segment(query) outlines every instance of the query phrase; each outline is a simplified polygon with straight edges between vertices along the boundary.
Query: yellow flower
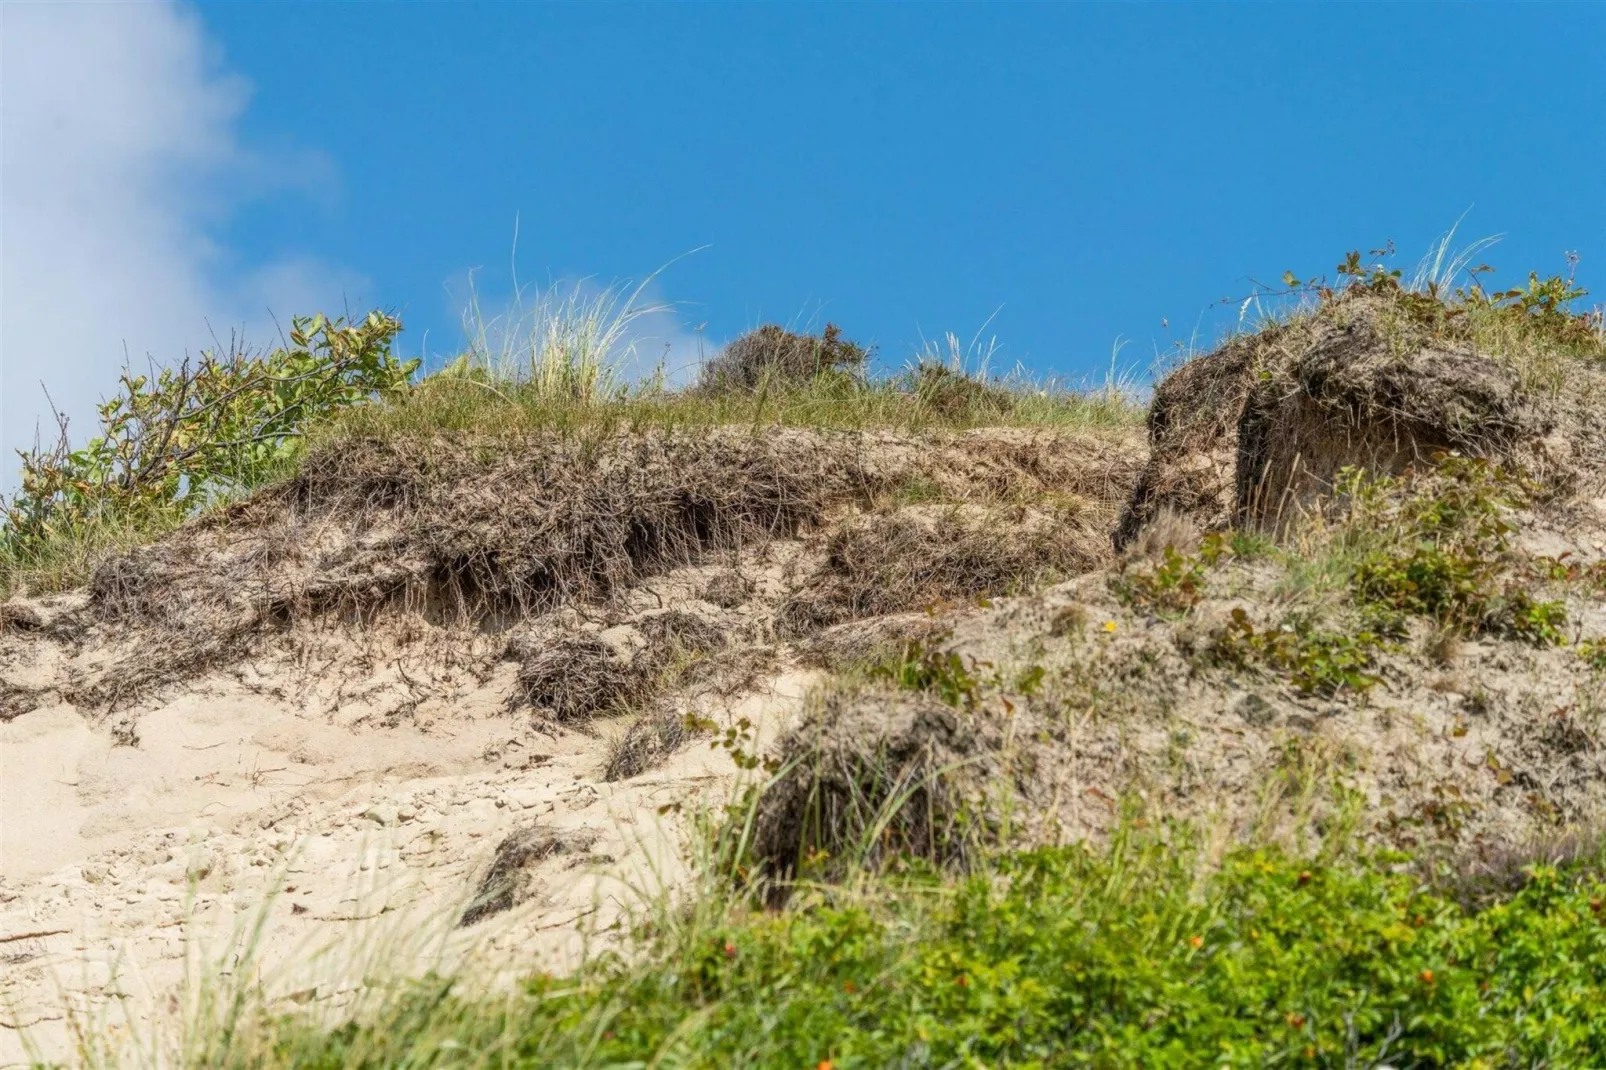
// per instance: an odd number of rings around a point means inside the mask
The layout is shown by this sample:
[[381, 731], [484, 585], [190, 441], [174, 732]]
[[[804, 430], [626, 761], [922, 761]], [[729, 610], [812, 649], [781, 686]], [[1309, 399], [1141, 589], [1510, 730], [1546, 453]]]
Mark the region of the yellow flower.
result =
[[1118, 627], [1116, 621], [1111, 620], [1104, 623], [1104, 630], [1109, 633], [1115, 633]]

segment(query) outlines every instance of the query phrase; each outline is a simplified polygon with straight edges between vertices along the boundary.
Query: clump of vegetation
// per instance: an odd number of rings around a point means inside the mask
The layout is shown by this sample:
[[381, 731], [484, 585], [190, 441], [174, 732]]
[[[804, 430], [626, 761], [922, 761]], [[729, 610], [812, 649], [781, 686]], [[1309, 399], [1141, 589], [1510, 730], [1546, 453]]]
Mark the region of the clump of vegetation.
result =
[[393, 394], [408, 383], [418, 364], [395, 357], [391, 346], [402, 325], [397, 319], [376, 311], [356, 324], [317, 316], [293, 320], [288, 347], [257, 354], [237, 348], [228, 353], [204, 352], [199, 359], [142, 375], [124, 371], [119, 392], [99, 407], [100, 433], [74, 449], [63, 420], [55, 445], [21, 453], [21, 490], [4, 503], [4, 524], [0, 528], [0, 573], [8, 589], [68, 558], [82, 557], [114, 535], [137, 537], [158, 531], [286, 470], [310, 427], [372, 399]]
[[976, 665], [967, 666], [960, 654], [944, 648], [941, 644], [942, 635], [929, 639], [907, 643], [898, 657], [872, 667], [870, 673], [871, 678], [885, 681], [902, 690], [927, 692], [934, 695], [950, 706], [973, 709], [979, 704], [981, 696], [981, 681], [975, 673]]
[[520, 662], [517, 682], [519, 699], [559, 723], [582, 723], [599, 714], [610, 712], [647, 697], [652, 689], [652, 666], [643, 658], [641, 664], [622, 656], [595, 634], [582, 632], [541, 637], [512, 651]]
[[1011, 413], [1018, 399], [1016, 393], [971, 374], [949, 363], [922, 358], [907, 373], [907, 387], [921, 405], [936, 413], [948, 416], [992, 412], [999, 416]]
[[533, 890], [527, 870], [553, 855], [583, 854], [596, 839], [595, 832], [561, 832], [538, 822], [518, 828], [506, 835], [497, 847], [490, 865], [479, 881], [474, 897], [458, 919], [460, 927], [470, 926], [496, 914], [506, 911], [530, 898]]
[[752, 393], [764, 388], [780, 390], [824, 379], [849, 387], [861, 373], [871, 353], [868, 349], [844, 337], [838, 325], [828, 323], [820, 336], [798, 334], [774, 324], [767, 324], [748, 332], [728, 344], [721, 353], [705, 363], [701, 371], [700, 388], [709, 393], [741, 392]]
[[783, 623], [794, 635], [846, 621], [1008, 593], [1014, 587], [1038, 582], [1051, 575], [1081, 573], [1101, 560], [1107, 545], [1103, 534], [1073, 508], [1053, 516], [953, 506], [929, 516], [905, 512], [869, 515], [842, 525], [827, 541], [825, 561], [782, 608]]
[[1004, 856], [952, 886], [918, 866], [854, 889], [814, 889], [778, 913], [704, 905], [689, 919], [663, 926], [645, 955], [599, 957], [573, 976], [536, 976], [518, 996], [476, 1001], [435, 979], [387, 1002], [362, 1023], [320, 1033], [284, 1019], [229, 1035], [209, 1064], [367, 1067], [454, 1064], [492, 1056], [510, 1066], [640, 1065], [671, 1058], [689, 1065], [856, 1067], [904, 1065], [1192, 1065], [1202, 1056], [1228, 1065], [1597, 1065], [1606, 1059], [1606, 1008], [1597, 997], [1606, 979], [1606, 887], [1588, 862], [1530, 866], [1520, 889], [1469, 908], [1430, 890], [1396, 857], [1305, 857], [1269, 848], [1240, 847], [1202, 879], [1196, 840], [1177, 829], [1167, 835], [1124, 833], [1107, 850], [1072, 846]]
[[616, 712], [653, 699], [660, 692], [674, 686], [696, 660], [725, 646], [726, 637], [715, 625], [689, 612], [671, 610], [646, 618], [639, 627], [643, 646], [629, 653], [619, 652], [593, 632], [540, 629], [529, 635], [517, 635], [510, 641], [507, 654], [519, 661], [517, 699], [561, 723], [583, 723], [596, 716]]
[[702, 721], [693, 722], [686, 716], [666, 707], [652, 707], [645, 711], [619, 736], [611, 742], [602, 778], [610, 783], [635, 777], [665, 760], [695, 733], [704, 730]]
[[[1363, 693], [1379, 681], [1374, 671], [1377, 656], [1404, 636], [1410, 618], [1427, 620], [1442, 638], [1498, 633], [1543, 646], [1563, 644], [1568, 618], [1564, 602], [1539, 599], [1528, 588], [1534, 579], [1573, 573], [1544, 568], [1516, 553], [1511, 543], [1511, 512], [1530, 501], [1530, 488], [1517, 472], [1483, 459], [1441, 454], [1430, 467], [1393, 478], [1347, 469], [1338, 481], [1342, 515], [1316, 556], [1337, 575], [1334, 582], [1344, 603], [1345, 627], [1324, 627], [1317, 612], [1295, 612], [1275, 627], [1258, 629], [1243, 608], [1235, 610], [1210, 647], [1216, 659], [1242, 669], [1258, 663], [1284, 675], [1303, 692], [1331, 696], [1340, 692]], [[1132, 604], [1178, 610], [1192, 605], [1203, 577], [1201, 566], [1173, 553], [1156, 567], [1118, 578], [1118, 590]]]
[[1511, 548], [1509, 511], [1528, 502], [1528, 489], [1518, 473], [1483, 459], [1443, 455], [1431, 469], [1401, 478], [1369, 478], [1354, 472], [1340, 485], [1350, 509], [1343, 537], [1355, 555], [1351, 583], [1359, 603], [1375, 612], [1425, 617], [1444, 629], [1463, 634], [1490, 632], [1514, 635], [1546, 646], [1559, 641], [1567, 619], [1563, 604], [1535, 600], [1523, 586], [1526, 570]]
[[1258, 663], [1286, 675], [1291, 683], [1304, 693], [1330, 697], [1343, 691], [1362, 695], [1379, 681], [1372, 671], [1376, 655], [1385, 640], [1374, 631], [1336, 632], [1317, 628], [1306, 619], [1294, 619], [1274, 628], [1257, 630], [1243, 608], [1234, 608], [1228, 622], [1213, 642], [1212, 651], [1217, 660], [1242, 669]]
[[[1163, 509], [1178, 511], [1206, 531], [1248, 520], [1277, 525], [1332, 490], [1333, 477], [1346, 465], [1393, 473], [1414, 459], [1443, 449], [1516, 461], [1543, 475], [1548, 489], [1563, 489], [1586, 471], [1576, 462], [1605, 448], [1593, 417], [1606, 386], [1606, 324], [1601, 310], [1579, 311], [1585, 292], [1568, 276], [1530, 277], [1527, 287], [1493, 291], [1482, 284], [1488, 265], [1472, 266], [1478, 248], [1455, 256], [1446, 251], [1449, 237], [1412, 278], [1386, 265], [1391, 249], [1373, 250], [1370, 260], [1353, 251], [1338, 267], [1338, 279], [1283, 277], [1290, 303], [1267, 317], [1256, 332], [1235, 336], [1207, 355], [1188, 361], [1157, 384], [1149, 416], [1151, 456], [1116, 535], [1122, 548]], [[1559, 433], [1575, 445], [1565, 458], [1545, 446]], [[1243, 309], [1260, 306], [1258, 294]]]
[[[1388, 297], [1400, 316], [1438, 338], [1471, 342], [1495, 354], [1508, 349], [1513, 341], [1556, 350], [1567, 355], [1589, 359], [1606, 359], [1606, 324], [1599, 310], [1579, 314], [1573, 306], [1589, 292], [1576, 284], [1573, 273], [1542, 278], [1531, 271], [1526, 285], [1502, 290], [1485, 287], [1483, 277], [1495, 270], [1487, 264], [1472, 265], [1463, 255], [1460, 263], [1445, 264], [1443, 247], [1436, 263], [1426, 265], [1408, 282], [1401, 270], [1388, 268], [1383, 260], [1393, 249], [1372, 250], [1370, 263], [1353, 250], [1337, 268], [1340, 285], [1333, 289], [1315, 279], [1308, 284], [1326, 301], [1349, 289]], [[1468, 283], [1454, 286], [1450, 275], [1467, 274]], [[1576, 267], [1577, 256], [1569, 254], [1569, 267]]]
[[1206, 569], [1216, 566], [1224, 555], [1232, 553], [1233, 540], [1220, 533], [1212, 533], [1204, 538], [1196, 551], [1185, 554], [1172, 545], [1165, 546], [1158, 561], [1127, 562], [1111, 580], [1111, 588], [1122, 602], [1132, 608], [1167, 615], [1181, 615], [1197, 604], [1205, 592]]

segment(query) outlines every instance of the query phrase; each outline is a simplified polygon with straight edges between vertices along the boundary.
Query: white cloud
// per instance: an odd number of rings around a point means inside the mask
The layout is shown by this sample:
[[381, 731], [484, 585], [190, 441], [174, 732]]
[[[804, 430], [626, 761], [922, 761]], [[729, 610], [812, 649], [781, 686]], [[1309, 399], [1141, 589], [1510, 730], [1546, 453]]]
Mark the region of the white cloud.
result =
[[0, 447], [0, 487], [16, 486], [15, 448], [32, 443], [36, 425], [49, 417], [41, 381], [80, 439], [93, 427], [94, 403], [112, 388], [125, 358], [173, 360], [239, 328], [248, 340], [272, 341], [271, 309], [282, 315], [318, 307], [337, 309], [365, 283], [315, 259], [244, 263], [214, 239], [220, 225], [242, 200], [274, 188], [276, 173], [320, 173], [320, 168], [269, 168], [238, 136], [237, 123], [249, 100], [249, 85], [223, 68], [196, 15], [174, 4], [39, 4], [0, 2]]

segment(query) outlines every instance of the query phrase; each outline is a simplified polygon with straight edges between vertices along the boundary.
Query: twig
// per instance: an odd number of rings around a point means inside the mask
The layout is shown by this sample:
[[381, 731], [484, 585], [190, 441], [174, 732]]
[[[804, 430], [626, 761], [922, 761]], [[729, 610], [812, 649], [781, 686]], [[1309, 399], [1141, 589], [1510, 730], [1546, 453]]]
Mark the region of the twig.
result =
[[19, 933], [10, 935], [0, 936], [0, 944], [50, 936], [71, 933], [71, 929], [56, 929], [54, 930], [42, 930]]

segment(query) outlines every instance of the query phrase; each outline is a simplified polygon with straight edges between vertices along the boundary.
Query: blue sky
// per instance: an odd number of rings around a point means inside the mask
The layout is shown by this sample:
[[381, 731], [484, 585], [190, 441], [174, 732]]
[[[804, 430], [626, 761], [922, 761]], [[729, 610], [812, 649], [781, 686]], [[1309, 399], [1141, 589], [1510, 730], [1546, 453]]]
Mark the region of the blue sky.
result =
[[[1129, 340], [1121, 361], [1140, 366], [1199, 327], [1208, 337], [1231, 313], [1212, 302], [1249, 292], [1249, 279], [1329, 271], [1345, 250], [1396, 241], [1407, 264], [1463, 213], [1466, 238], [1501, 233], [1498, 281], [1562, 269], [1565, 250], [1581, 253], [1580, 279], [1606, 291], [1606, 5], [730, 4], [231, 4], [142, 7], [107, 37], [127, 84], [97, 73], [85, 26], [112, 18], [111, 7], [7, 15], [7, 59], [54, 17], [74, 18], [70, 52], [38, 70], [29, 96], [8, 82], [7, 112], [117, 106], [157, 132], [197, 125], [178, 153], [126, 147], [147, 199], [161, 208], [177, 281], [140, 291], [147, 252], [97, 253], [92, 272], [29, 306], [87, 318], [82, 345], [157, 355], [206, 342], [201, 323], [261, 330], [268, 306], [281, 319], [312, 304], [384, 305], [403, 313], [408, 349], [453, 350], [468, 270], [493, 302], [507, 294], [515, 217], [523, 280], [637, 277], [697, 248], [662, 274], [654, 296], [679, 304], [679, 323], [663, 326], [683, 348], [697, 326], [711, 345], [763, 320], [834, 320], [896, 364], [922, 339], [989, 326], [1009, 359], [1048, 375], [1102, 374], [1117, 338]], [[18, 389], [55, 371], [84, 388], [113, 370], [36, 342], [8, 301], [4, 321], [8, 426], [29, 411]], [[6, 220], [32, 213], [13, 193], [18, 145], [7, 145]], [[33, 265], [7, 242], [7, 296]], [[64, 83], [90, 86], [63, 105]]]

